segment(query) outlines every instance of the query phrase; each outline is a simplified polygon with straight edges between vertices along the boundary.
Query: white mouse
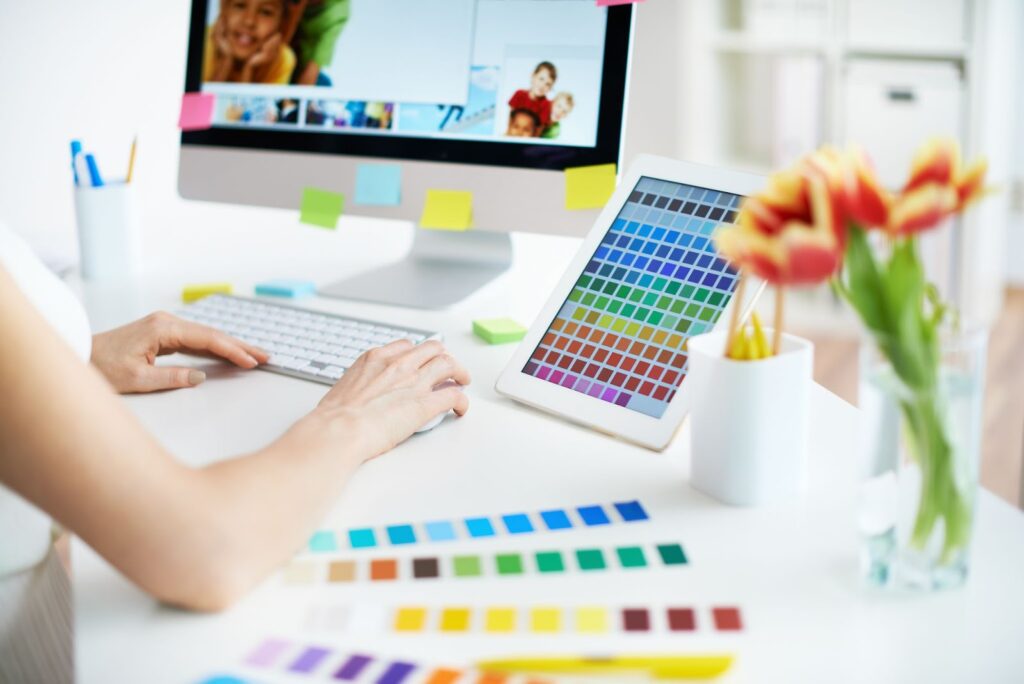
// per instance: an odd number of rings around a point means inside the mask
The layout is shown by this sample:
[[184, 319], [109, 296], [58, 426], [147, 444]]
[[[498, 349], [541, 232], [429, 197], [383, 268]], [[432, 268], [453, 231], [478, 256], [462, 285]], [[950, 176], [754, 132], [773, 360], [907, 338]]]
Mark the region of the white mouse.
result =
[[[454, 412], [449, 410], [438, 415], [426, 423], [421, 427], [415, 431], [415, 434], [425, 433], [433, 429], [442, 423], [446, 417]], [[448, 380], [434, 387], [433, 391], [443, 390], [453, 386], [461, 389], [461, 386], [453, 380]]]

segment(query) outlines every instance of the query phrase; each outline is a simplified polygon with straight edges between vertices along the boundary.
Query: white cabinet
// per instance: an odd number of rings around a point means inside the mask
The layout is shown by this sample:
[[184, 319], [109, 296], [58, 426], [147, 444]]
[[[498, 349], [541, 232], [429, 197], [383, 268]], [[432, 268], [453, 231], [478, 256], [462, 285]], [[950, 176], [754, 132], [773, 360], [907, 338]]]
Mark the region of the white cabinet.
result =
[[901, 50], [933, 50], [954, 49], [962, 47], [966, 40], [966, 20], [967, 10], [964, 0], [850, 0], [847, 4], [847, 39], [852, 46], [899, 46]]

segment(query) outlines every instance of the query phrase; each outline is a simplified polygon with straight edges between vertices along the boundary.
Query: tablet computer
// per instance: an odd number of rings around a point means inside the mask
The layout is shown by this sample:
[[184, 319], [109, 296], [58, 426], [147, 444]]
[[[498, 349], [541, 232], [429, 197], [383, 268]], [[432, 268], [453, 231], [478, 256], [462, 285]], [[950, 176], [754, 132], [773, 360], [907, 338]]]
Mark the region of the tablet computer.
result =
[[657, 450], [666, 447], [694, 400], [685, 381], [688, 364], [686, 342], [689, 337], [710, 331], [728, 317], [738, 276], [716, 252], [711, 236], [719, 225], [734, 222], [742, 198], [765, 185], [762, 176], [650, 156], [640, 156], [630, 167], [541, 312], [496, 383], [497, 392], [571, 420]]

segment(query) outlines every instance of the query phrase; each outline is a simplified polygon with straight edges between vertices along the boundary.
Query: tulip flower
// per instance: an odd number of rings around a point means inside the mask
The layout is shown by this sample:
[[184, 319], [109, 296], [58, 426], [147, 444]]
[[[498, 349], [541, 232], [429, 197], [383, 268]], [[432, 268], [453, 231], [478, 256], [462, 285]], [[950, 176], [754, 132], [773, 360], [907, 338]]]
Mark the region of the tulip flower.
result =
[[843, 207], [847, 218], [866, 228], [887, 226], [894, 203], [893, 196], [880, 184], [870, 160], [860, 148], [851, 148], [843, 160]]

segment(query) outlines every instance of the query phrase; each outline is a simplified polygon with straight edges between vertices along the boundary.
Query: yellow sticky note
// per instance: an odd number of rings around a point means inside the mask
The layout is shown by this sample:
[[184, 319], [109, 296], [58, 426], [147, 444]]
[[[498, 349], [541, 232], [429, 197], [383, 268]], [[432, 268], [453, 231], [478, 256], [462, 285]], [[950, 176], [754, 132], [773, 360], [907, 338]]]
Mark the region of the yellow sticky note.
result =
[[565, 207], [569, 210], [603, 208], [614, 192], [616, 183], [616, 164], [611, 164], [598, 165], [572, 168], [565, 169]]
[[467, 191], [435, 190], [427, 190], [426, 200], [420, 222], [421, 228], [442, 230], [463, 231], [470, 229], [472, 225], [472, 193]]
[[184, 287], [182, 293], [182, 300], [186, 303], [190, 303], [198, 300], [213, 294], [231, 294], [233, 290], [231, 283], [208, 283], [204, 284], [191, 284]]
[[541, 633], [554, 633], [560, 631], [561, 627], [561, 611], [557, 608], [534, 608], [531, 612], [531, 631]]
[[602, 607], [581, 607], [576, 610], [576, 627], [578, 632], [585, 633], [606, 633], [609, 627], [607, 610]]
[[402, 632], [419, 632], [423, 630], [426, 622], [427, 610], [421, 607], [404, 607], [398, 609], [395, 615], [394, 627], [395, 631]]
[[485, 630], [488, 632], [513, 632], [516, 627], [517, 611], [513, 608], [491, 608], [487, 610], [485, 618]]
[[446, 608], [442, 610], [440, 628], [442, 632], [465, 632], [469, 630], [470, 616], [470, 610], [467, 608]]

